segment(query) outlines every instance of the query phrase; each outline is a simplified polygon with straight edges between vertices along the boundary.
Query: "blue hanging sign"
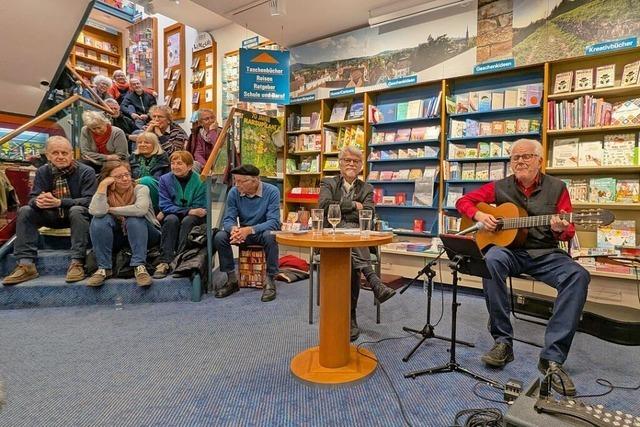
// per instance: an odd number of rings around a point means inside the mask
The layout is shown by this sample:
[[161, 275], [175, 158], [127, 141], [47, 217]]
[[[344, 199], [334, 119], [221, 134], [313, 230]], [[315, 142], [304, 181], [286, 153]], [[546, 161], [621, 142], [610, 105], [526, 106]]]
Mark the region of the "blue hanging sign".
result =
[[409, 75], [411, 76], [407, 76], [391, 79], [386, 82], [387, 87], [395, 87], [416, 84], [417, 82], [417, 75]]
[[259, 36], [256, 36], [249, 38], [242, 41], [242, 48], [253, 48], [258, 46], [259, 42]]
[[507, 59], [482, 63], [474, 66], [474, 74], [479, 74], [492, 72], [499, 71], [506, 69], [515, 68], [515, 62], [514, 58], [509, 58]]
[[316, 96], [315, 94], [309, 94], [311, 95], [307, 95], [296, 97], [294, 97], [290, 99], [290, 104], [294, 104], [306, 102], [313, 101], [315, 100]]
[[331, 90], [329, 94], [330, 97], [338, 97], [342, 96], [355, 94], [355, 87], [351, 87], [353, 88], [346, 88], [334, 90]]
[[284, 104], [289, 104], [289, 69], [290, 55], [288, 51], [252, 49], [240, 49], [239, 68], [239, 100], [246, 102], [258, 102]]
[[611, 51], [633, 48], [637, 47], [637, 37], [627, 38], [618, 40], [603, 42], [591, 45], [585, 47], [585, 55], [591, 55], [603, 53]]

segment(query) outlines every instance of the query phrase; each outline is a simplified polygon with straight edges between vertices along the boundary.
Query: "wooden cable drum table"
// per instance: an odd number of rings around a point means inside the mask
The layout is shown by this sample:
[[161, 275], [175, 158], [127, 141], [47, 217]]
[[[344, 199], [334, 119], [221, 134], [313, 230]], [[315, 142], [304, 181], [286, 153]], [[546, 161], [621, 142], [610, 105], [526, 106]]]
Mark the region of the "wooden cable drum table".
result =
[[291, 362], [291, 372], [303, 381], [319, 384], [340, 384], [353, 382], [366, 378], [376, 369], [377, 361], [372, 352], [362, 348], [358, 351], [355, 346], [350, 345], [350, 315], [351, 293], [350, 288], [351, 248], [377, 246], [392, 242], [393, 233], [372, 232], [367, 236], [339, 233], [334, 236], [325, 230], [325, 234], [315, 234], [311, 232], [301, 234], [279, 233], [276, 240], [281, 244], [296, 247], [320, 248], [320, 295], [319, 346], [310, 348], [296, 355]]

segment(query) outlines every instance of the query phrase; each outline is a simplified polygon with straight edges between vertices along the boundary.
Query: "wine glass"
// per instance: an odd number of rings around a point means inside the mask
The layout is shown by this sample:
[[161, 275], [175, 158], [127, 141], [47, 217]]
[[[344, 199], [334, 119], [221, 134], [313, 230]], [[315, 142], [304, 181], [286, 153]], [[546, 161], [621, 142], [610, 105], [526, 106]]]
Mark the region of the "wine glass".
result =
[[333, 229], [333, 235], [335, 236], [336, 232], [335, 231], [336, 226], [340, 223], [341, 219], [341, 214], [340, 205], [338, 204], [332, 204], [328, 206], [327, 217], [328, 222], [332, 225]]

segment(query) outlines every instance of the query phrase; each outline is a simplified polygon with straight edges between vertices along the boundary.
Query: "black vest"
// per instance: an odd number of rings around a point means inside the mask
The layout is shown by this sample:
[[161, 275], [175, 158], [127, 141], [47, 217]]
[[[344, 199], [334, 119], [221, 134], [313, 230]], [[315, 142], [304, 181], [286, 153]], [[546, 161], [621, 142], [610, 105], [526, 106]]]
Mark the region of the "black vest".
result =
[[[557, 178], [542, 174], [541, 173], [539, 185], [532, 193], [530, 197], [526, 197], [524, 193], [520, 190], [515, 180], [515, 174], [495, 182], [495, 196], [496, 204], [511, 202], [525, 209], [529, 216], [553, 214], [557, 212], [557, 203], [565, 188], [564, 182]], [[527, 238], [523, 246], [530, 254], [533, 257], [541, 255], [551, 252], [558, 247], [558, 243], [549, 225], [537, 227], [529, 228]]]

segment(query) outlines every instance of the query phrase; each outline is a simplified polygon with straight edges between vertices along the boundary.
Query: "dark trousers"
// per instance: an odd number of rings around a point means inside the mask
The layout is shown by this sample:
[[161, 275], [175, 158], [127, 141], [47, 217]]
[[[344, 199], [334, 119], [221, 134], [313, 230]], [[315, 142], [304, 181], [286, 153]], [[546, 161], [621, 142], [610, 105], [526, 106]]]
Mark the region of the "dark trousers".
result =
[[88, 212], [88, 208], [81, 206], [73, 206], [65, 211], [64, 217], [60, 218], [58, 208], [52, 209], [39, 209], [28, 206], [23, 206], [18, 210], [16, 232], [16, 239], [14, 245], [14, 256], [18, 259], [31, 259], [35, 260], [37, 256], [38, 228], [44, 226], [56, 229], [71, 227], [71, 259], [84, 260], [88, 244], [90, 217]]
[[486, 302], [490, 317], [490, 331], [495, 341], [511, 345], [513, 333], [510, 317], [510, 301], [506, 284], [507, 276], [525, 273], [557, 289], [557, 296], [552, 314], [545, 332], [545, 341], [540, 357], [549, 360], [562, 363], [566, 360], [586, 299], [590, 276], [587, 270], [574, 261], [567, 254], [556, 252], [533, 258], [524, 250], [519, 249], [512, 250], [493, 246], [485, 255], [487, 265], [493, 279], [482, 279]]
[[161, 261], [167, 263], [171, 263], [175, 257], [177, 248], [180, 252], [184, 247], [189, 233], [194, 226], [204, 223], [207, 218], [191, 215], [187, 215], [183, 217], [174, 214], [170, 214], [164, 217], [162, 224], [162, 230], [161, 249], [162, 247]]
[[371, 262], [371, 250], [367, 247], [351, 248], [351, 312], [355, 315], [360, 288], [361, 280], [361, 272], [369, 284], [373, 288], [382, 282], [373, 269]]
[[[279, 249], [275, 235], [268, 231], [260, 233], [249, 235], [245, 241], [246, 245], [258, 245], [262, 246], [265, 252], [267, 265], [267, 272], [268, 276], [273, 278], [279, 271], [278, 265], [279, 253]], [[235, 268], [232, 250], [232, 246], [230, 242], [230, 234], [224, 230], [220, 230], [215, 234], [213, 244], [218, 253], [220, 264], [220, 271], [225, 272], [232, 272]]]

